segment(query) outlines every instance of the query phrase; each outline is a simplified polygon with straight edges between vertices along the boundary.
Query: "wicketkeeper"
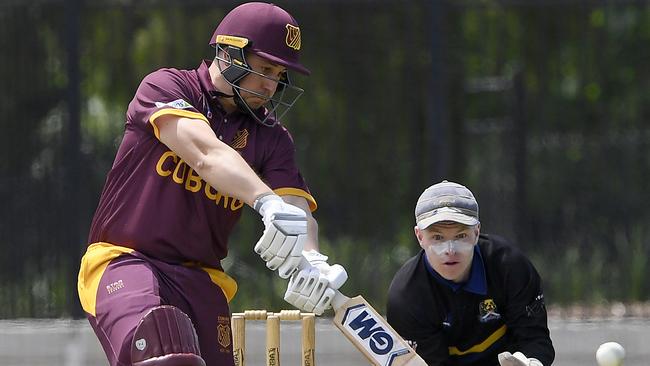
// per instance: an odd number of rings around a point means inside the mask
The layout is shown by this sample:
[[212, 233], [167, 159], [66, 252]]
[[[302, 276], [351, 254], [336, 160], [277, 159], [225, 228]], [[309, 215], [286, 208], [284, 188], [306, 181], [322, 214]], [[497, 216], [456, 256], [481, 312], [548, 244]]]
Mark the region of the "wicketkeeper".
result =
[[387, 308], [387, 320], [400, 335], [413, 343], [417, 353], [431, 366], [454, 365], [495, 366], [550, 366], [554, 359], [554, 350], [547, 325], [547, 317], [540, 277], [532, 264], [523, 254], [499, 236], [480, 234], [479, 210], [477, 201], [471, 191], [460, 184], [444, 181], [426, 189], [418, 199], [415, 210], [415, 234], [422, 251], [406, 262], [394, 277], [390, 287]]

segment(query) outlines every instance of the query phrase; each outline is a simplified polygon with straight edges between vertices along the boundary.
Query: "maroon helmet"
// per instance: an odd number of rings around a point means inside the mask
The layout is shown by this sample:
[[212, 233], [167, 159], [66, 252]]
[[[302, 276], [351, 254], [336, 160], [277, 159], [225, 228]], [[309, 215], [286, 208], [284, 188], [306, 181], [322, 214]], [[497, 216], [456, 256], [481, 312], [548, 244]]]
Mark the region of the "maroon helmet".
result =
[[291, 15], [281, 8], [273, 4], [258, 2], [249, 2], [236, 7], [225, 16], [216, 29], [210, 41], [210, 45], [225, 44], [247, 49], [258, 55], [271, 61], [306, 75], [310, 75], [310, 71], [299, 63], [299, 51], [301, 47], [301, 33], [297, 22]]
[[[300, 29], [295, 19], [283, 9], [273, 4], [257, 2], [252, 2], [240, 5], [228, 13], [217, 27], [209, 43], [217, 49], [216, 59], [219, 63], [219, 68], [222, 75], [231, 85], [234, 93], [233, 97], [240, 110], [247, 112], [262, 125], [273, 126], [288, 111], [302, 94], [303, 90], [291, 84], [288, 71], [278, 81], [278, 87], [273, 97], [267, 98], [253, 91], [241, 87], [239, 83], [243, 78], [252, 73], [262, 77], [267, 77], [251, 69], [246, 60], [246, 50], [272, 62], [309, 76], [310, 71], [299, 63], [299, 51], [301, 47], [301, 38]], [[240, 93], [241, 89], [267, 99], [266, 106], [253, 110], [243, 99]], [[221, 63], [227, 65], [222, 68]]]

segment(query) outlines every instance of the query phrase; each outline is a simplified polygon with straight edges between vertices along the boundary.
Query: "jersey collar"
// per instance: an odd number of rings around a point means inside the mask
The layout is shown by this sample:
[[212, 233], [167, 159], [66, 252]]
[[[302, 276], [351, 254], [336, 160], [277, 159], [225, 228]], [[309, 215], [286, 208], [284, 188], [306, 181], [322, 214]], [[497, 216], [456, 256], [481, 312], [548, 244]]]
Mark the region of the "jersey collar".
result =
[[207, 95], [212, 104], [216, 105], [219, 110], [223, 111], [223, 108], [218, 100], [217, 90], [212, 82], [211, 77], [209, 71], [209, 67], [213, 61], [207, 60], [203, 60], [199, 66], [196, 70], [199, 82], [203, 91], [205, 95]]
[[474, 245], [474, 255], [470, 271], [470, 278], [465, 283], [455, 283], [444, 278], [433, 269], [427, 259], [425, 254], [421, 257], [427, 270], [434, 278], [436, 281], [449, 287], [455, 292], [461, 289], [465, 291], [481, 295], [487, 295], [487, 283], [484, 262], [478, 245]]
[[210, 92], [216, 92], [216, 89], [213, 84], [209, 72], [209, 67], [212, 61], [207, 60], [203, 60], [197, 69], [197, 73], [201, 86], [205, 93], [210, 94]]

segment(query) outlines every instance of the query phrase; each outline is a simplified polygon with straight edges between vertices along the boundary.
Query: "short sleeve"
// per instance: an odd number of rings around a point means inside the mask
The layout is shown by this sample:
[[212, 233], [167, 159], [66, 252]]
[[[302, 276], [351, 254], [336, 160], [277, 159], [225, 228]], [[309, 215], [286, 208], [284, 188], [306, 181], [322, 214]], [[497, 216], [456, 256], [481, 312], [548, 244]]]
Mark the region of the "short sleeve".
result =
[[306, 183], [297, 166], [295, 159], [295, 147], [291, 136], [288, 130], [280, 125], [276, 125], [277, 133], [274, 143], [261, 168], [261, 175], [267, 184], [279, 195], [293, 195], [303, 197], [308, 201], [311, 211], [315, 211], [317, 207], [317, 203], [311, 194]]
[[207, 119], [198, 109], [196, 105], [199, 98], [193, 95], [187, 81], [181, 71], [174, 69], [160, 69], [146, 76], [139, 86], [133, 99], [129, 105], [127, 113], [127, 124], [132, 123], [135, 127], [148, 129], [155, 134], [156, 138], [159, 138], [159, 133], [155, 122], [158, 117], [168, 114], [200, 120], [209, 123]]

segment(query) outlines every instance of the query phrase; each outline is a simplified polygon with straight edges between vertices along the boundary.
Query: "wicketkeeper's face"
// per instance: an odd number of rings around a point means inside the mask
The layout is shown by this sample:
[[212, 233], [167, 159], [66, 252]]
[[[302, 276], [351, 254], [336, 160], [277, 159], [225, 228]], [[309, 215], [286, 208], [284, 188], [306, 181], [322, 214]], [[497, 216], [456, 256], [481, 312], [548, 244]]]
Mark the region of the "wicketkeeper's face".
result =
[[428, 262], [436, 272], [446, 279], [455, 282], [465, 282], [469, 277], [474, 250], [480, 230], [480, 224], [475, 226], [469, 226], [454, 222], [442, 222], [434, 224], [423, 230], [415, 226], [415, 234], [421, 246], [425, 251]]

